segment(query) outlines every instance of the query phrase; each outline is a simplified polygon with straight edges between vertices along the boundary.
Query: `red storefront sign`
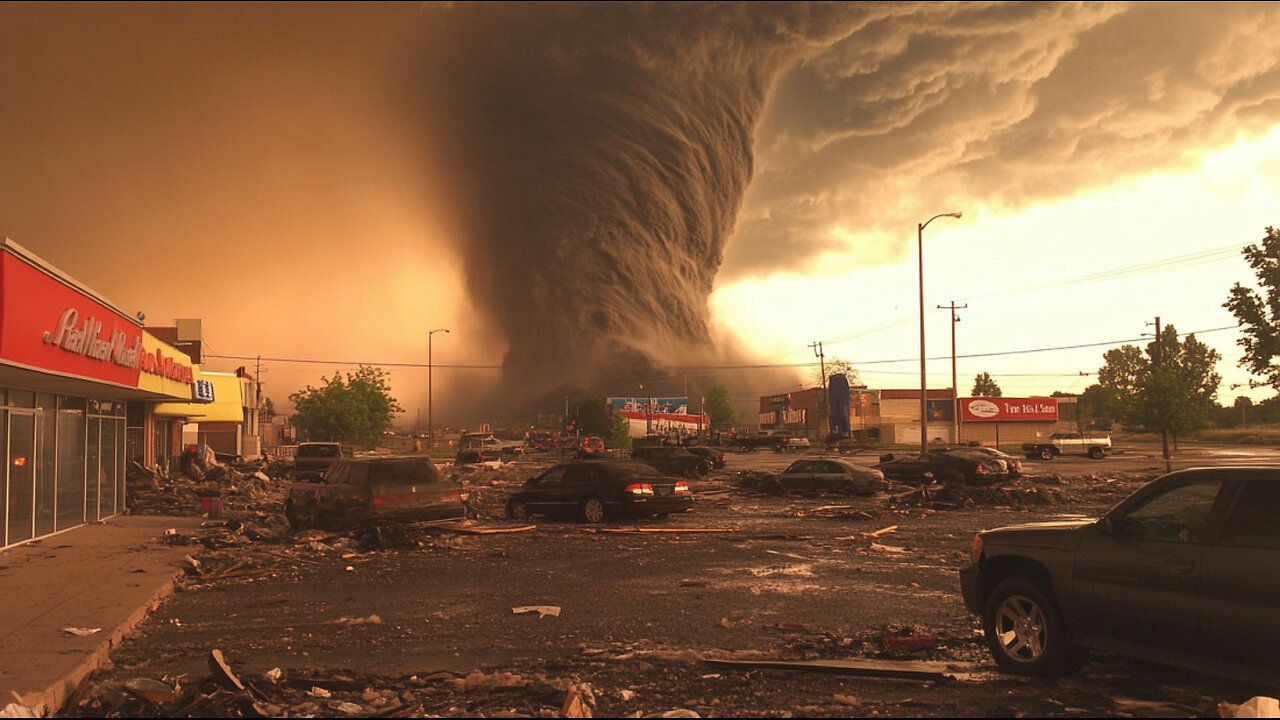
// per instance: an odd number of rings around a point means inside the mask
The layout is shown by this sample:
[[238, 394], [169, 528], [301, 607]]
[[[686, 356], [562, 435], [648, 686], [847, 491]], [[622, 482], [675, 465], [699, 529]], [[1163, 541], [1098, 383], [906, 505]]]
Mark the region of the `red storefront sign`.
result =
[[1028, 398], [976, 397], [960, 399], [961, 417], [964, 422], [1054, 421], [1058, 421], [1058, 405], [1056, 399], [1051, 397]]
[[143, 331], [138, 323], [10, 253], [0, 253], [0, 359], [20, 366], [107, 382], [128, 387], [137, 387], [143, 346]]

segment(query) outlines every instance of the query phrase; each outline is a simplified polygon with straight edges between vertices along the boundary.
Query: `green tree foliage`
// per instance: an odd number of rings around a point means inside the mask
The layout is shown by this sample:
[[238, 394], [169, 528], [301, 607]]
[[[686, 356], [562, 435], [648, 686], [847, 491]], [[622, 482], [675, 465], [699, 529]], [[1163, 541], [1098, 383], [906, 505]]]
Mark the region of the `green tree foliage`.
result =
[[1211, 412], [1216, 406], [1216, 395], [1221, 379], [1215, 368], [1221, 355], [1189, 334], [1181, 343], [1173, 324], [1163, 328], [1159, 337], [1147, 345], [1145, 352], [1134, 346], [1125, 346], [1107, 351], [1104, 355], [1105, 364], [1099, 371], [1099, 384], [1114, 393], [1120, 419], [1132, 428], [1170, 432], [1176, 438], [1183, 433], [1203, 427]]
[[736, 414], [731, 403], [729, 394], [726, 388], [717, 384], [712, 384], [707, 387], [704, 393], [705, 411], [709, 417], [711, 425], [718, 428], [727, 425], [736, 424]]
[[355, 372], [346, 374], [345, 379], [336, 372], [332, 378], [321, 377], [322, 385], [316, 389], [310, 386], [289, 396], [295, 407], [293, 423], [312, 440], [354, 443], [366, 447], [376, 447], [392, 424], [392, 416], [403, 411], [395, 398], [391, 396], [387, 374], [382, 369], [363, 365]]
[[613, 423], [613, 414], [604, 397], [594, 396], [588, 396], [580, 399], [576, 405], [577, 413], [577, 427], [582, 435], [594, 435], [604, 438], [610, 436]]
[[1119, 418], [1122, 414], [1122, 406], [1119, 392], [1114, 388], [1095, 383], [1084, 390], [1077, 399], [1079, 416], [1084, 419], [1100, 418], [1109, 420]]
[[613, 445], [625, 450], [630, 450], [632, 446], [632, 440], [630, 434], [630, 424], [627, 418], [620, 413], [613, 413], [609, 433], [607, 436]]
[[1222, 305], [1234, 314], [1243, 331], [1242, 336], [1238, 341], [1244, 352], [1239, 364], [1254, 374], [1265, 378], [1273, 388], [1280, 390], [1280, 364], [1276, 359], [1280, 352], [1280, 228], [1266, 227], [1266, 236], [1258, 243], [1245, 246], [1242, 253], [1254, 271], [1261, 292], [1237, 283], [1231, 288], [1229, 299]]
[[998, 384], [991, 377], [988, 372], [984, 372], [975, 377], [974, 385], [972, 391], [972, 395], [976, 397], [1002, 397], [1002, 391]]

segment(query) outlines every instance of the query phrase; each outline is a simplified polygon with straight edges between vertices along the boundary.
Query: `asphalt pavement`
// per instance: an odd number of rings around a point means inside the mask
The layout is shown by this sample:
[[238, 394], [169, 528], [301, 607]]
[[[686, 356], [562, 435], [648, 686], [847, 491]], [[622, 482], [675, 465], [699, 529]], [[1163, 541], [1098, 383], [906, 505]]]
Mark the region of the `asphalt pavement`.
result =
[[0, 716], [21, 717], [24, 707], [37, 717], [53, 714], [69, 699], [84, 678], [98, 668], [109, 666], [109, 654], [161, 599], [172, 592], [187, 557], [199, 548], [175, 542], [199, 527], [203, 517], [120, 516], [79, 527], [0, 552], [0, 682]]

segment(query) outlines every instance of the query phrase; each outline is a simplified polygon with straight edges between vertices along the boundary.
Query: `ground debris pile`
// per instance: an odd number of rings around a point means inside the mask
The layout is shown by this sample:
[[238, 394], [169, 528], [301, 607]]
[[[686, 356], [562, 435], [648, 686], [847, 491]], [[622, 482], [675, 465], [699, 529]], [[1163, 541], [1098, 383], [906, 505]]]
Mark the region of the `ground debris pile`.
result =
[[456, 480], [462, 483], [468, 496], [467, 500], [470, 517], [479, 520], [505, 519], [505, 506], [507, 498], [516, 491], [529, 479], [541, 473], [547, 467], [547, 463], [527, 462], [512, 462], [497, 464], [447, 465], [440, 468], [445, 477]]
[[1153, 479], [1154, 475], [1114, 473], [1107, 475], [1087, 475], [1064, 477], [1056, 475], [1030, 475], [998, 485], [984, 485], [980, 486], [957, 483], [916, 487], [903, 492], [890, 492], [889, 505], [897, 507], [929, 507], [937, 509], [969, 508], [978, 506], [1032, 509], [1055, 505], [1079, 504], [1107, 507], [1117, 502]]
[[343, 670], [333, 672], [308, 670], [286, 672], [276, 668], [257, 678], [240, 677], [216, 649], [209, 654], [210, 675], [201, 678], [139, 677], [121, 681], [101, 672], [94, 673], [59, 716], [63, 717], [194, 718], [198, 717], [251, 718], [286, 717], [591, 717], [596, 702], [594, 689], [588, 684], [570, 680], [499, 672], [487, 673], [478, 670], [463, 674], [441, 671], [424, 676], [389, 677], [357, 674]]
[[206, 515], [212, 517], [247, 513], [259, 517], [264, 513], [281, 511], [287, 487], [288, 461], [272, 461], [265, 457], [233, 463], [220, 463], [210, 451], [202, 461], [186, 457], [182, 472], [169, 472], [161, 468], [153, 469], [131, 462], [126, 474], [127, 506], [132, 514], [155, 515]]

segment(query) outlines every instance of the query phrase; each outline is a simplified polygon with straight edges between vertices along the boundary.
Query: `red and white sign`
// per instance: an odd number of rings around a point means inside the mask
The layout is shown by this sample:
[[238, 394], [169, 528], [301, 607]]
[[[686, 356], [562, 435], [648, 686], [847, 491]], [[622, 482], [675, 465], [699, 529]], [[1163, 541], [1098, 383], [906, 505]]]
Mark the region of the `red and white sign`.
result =
[[960, 399], [961, 417], [964, 422], [1058, 421], [1058, 406], [1056, 398], [1048, 397], [1030, 398], [974, 397]]
[[7, 251], [0, 255], [0, 356], [4, 361], [27, 367], [107, 382], [137, 388], [142, 353], [143, 331], [140, 324], [69, 286]]

